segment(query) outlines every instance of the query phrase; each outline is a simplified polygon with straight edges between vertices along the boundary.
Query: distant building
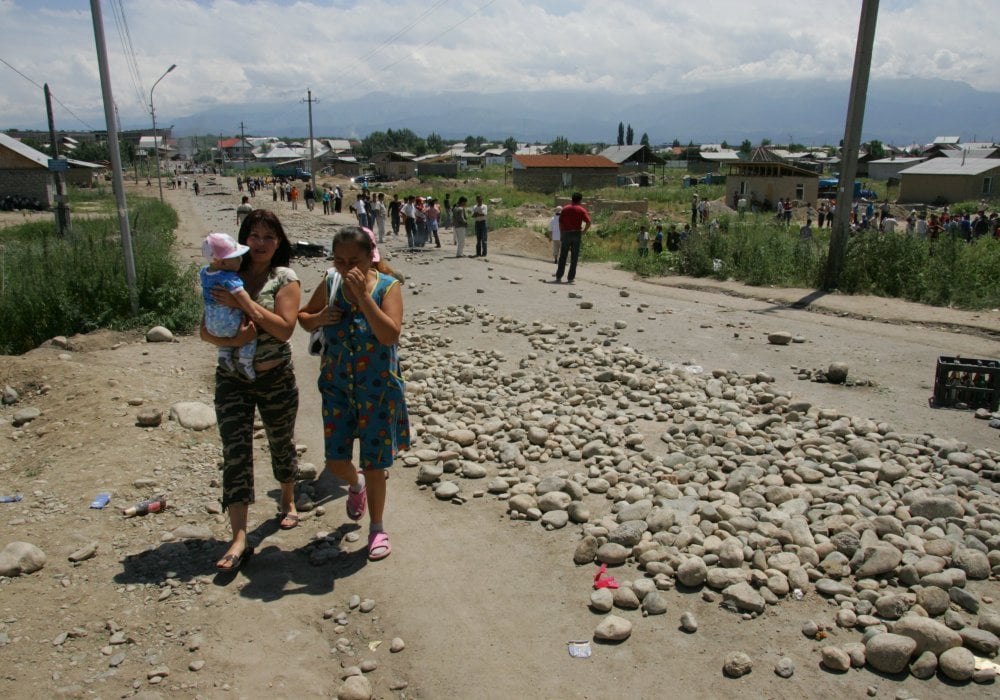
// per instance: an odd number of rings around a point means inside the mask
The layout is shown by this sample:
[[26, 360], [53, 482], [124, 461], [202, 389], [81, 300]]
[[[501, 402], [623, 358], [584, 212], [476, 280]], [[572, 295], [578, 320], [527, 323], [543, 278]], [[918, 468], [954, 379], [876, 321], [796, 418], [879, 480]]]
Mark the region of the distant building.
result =
[[764, 147], [758, 147], [752, 154], [750, 160], [729, 164], [726, 185], [726, 203], [732, 206], [738, 202], [739, 198], [745, 196], [752, 202], [771, 207], [781, 198], [788, 198], [801, 202], [814, 202], [818, 199], [819, 177], [816, 172], [788, 163]]
[[[3, 133], [0, 133], [0, 197], [15, 196], [36, 200], [45, 208], [51, 207], [53, 203], [54, 181], [52, 174], [48, 169], [49, 156]], [[68, 185], [91, 186], [95, 175], [105, 167], [99, 164], [69, 159], [69, 170], [64, 176]]]
[[406, 152], [388, 151], [374, 153], [370, 161], [371, 164], [379, 175], [387, 176], [393, 179], [408, 179], [417, 176], [418, 166], [414, 154]]
[[879, 180], [886, 181], [892, 179], [899, 180], [901, 171], [926, 160], [924, 157], [914, 156], [902, 156], [898, 157], [883, 158], [869, 162], [868, 177], [873, 180]]
[[521, 189], [548, 192], [570, 189], [582, 190], [587, 189], [597, 189], [615, 186], [618, 169], [618, 164], [602, 156], [596, 155], [515, 155], [512, 160], [512, 177], [514, 186]]
[[910, 203], [951, 203], [965, 201], [996, 198], [1000, 181], [1000, 158], [934, 158], [902, 170], [900, 174], [901, 181], [898, 201]]

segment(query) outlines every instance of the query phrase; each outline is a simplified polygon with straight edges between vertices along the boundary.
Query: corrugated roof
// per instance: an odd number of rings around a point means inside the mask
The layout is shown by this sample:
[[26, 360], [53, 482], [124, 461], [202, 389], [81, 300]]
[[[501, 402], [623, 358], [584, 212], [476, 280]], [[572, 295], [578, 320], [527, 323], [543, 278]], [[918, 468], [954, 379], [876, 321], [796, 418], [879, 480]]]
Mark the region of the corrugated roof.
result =
[[46, 169], [48, 168], [48, 164], [49, 156], [1, 132], [0, 133], [0, 147], [6, 148], [27, 159], [32, 161]]
[[926, 158], [917, 156], [907, 157], [897, 157], [893, 158], [889, 157], [876, 160], [870, 161], [869, 165], [878, 164], [903, 163], [913, 164], [925, 161]]
[[902, 170], [900, 174], [949, 175], [979, 175], [991, 170], [1000, 169], [1000, 160], [984, 158], [966, 158], [964, 162], [960, 159], [950, 158], [935, 158], [914, 165]]
[[524, 168], [609, 168], [617, 170], [618, 165], [605, 157], [597, 155], [553, 155], [515, 155], [514, 160]]
[[946, 157], [951, 158], [987, 158], [995, 154], [998, 149], [992, 146], [987, 147], [975, 148], [965, 148], [958, 150], [949, 150], [940, 152]]

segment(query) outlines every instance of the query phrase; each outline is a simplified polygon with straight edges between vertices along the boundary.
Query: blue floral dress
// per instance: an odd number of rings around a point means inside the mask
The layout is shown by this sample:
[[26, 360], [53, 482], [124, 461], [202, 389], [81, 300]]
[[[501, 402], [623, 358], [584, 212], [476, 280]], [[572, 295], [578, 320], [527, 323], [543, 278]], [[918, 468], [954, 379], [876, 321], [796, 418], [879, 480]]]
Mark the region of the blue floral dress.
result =
[[[360, 441], [360, 465], [362, 469], [384, 469], [390, 467], [398, 451], [410, 447], [410, 428], [404, 393], [404, 383], [399, 366], [397, 345], [383, 345], [376, 338], [363, 314], [357, 310], [344, 298], [342, 284], [334, 295], [334, 303], [343, 313], [340, 323], [325, 325], [326, 349], [321, 359], [318, 386], [321, 394], [324, 429], [325, 457], [329, 460], [351, 460], [354, 438]], [[400, 282], [395, 278], [376, 271], [377, 277], [372, 296], [379, 308], [388, 291]]]

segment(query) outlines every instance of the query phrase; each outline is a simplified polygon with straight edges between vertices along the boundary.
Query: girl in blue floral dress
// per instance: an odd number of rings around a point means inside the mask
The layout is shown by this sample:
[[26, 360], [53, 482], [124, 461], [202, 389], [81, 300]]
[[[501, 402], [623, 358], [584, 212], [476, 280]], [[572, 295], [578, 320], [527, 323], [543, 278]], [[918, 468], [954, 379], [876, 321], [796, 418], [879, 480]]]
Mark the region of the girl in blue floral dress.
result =
[[[346, 227], [334, 236], [332, 247], [335, 268], [342, 281], [330, 285], [326, 277], [299, 314], [299, 322], [306, 331], [324, 328], [325, 344], [320, 363], [319, 389], [321, 393], [326, 465], [334, 475], [348, 483], [347, 514], [351, 520], [360, 520], [368, 508], [370, 515], [368, 557], [372, 560], [383, 559], [391, 553], [391, 544], [382, 524], [386, 495], [386, 472], [398, 452], [409, 447], [409, 422], [397, 349], [402, 324], [403, 304], [399, 282], [381, 260], [372, 232], [359, 227]], [[354, 439], [359, 439], [360, 471], [352, 462]]]

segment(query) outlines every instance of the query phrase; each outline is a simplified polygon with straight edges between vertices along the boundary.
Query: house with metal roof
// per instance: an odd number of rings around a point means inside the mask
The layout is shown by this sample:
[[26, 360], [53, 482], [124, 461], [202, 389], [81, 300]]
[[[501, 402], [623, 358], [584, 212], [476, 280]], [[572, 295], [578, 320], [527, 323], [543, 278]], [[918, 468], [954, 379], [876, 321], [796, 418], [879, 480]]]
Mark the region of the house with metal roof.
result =
[[724, 148], [719, 144], [703, 144], [694, 155], [689, 152], [687, 160], [687, 169], [694, 173], [715, 173], [722, 172], [728, 164], [740, 161], [739, 151]]
[[577, 190], [596, 189], [615, 186], [618, 172], [618, 164], [600, 155], [549, 154], [551, 155], [514, 155], [512, 159], [512, 179], [514, 187], [526, 190], [549, 192], [571, 189]]
[[1000, 180], [1000, 158], [948, 158], [931, 159], [905, 169], [900, 172], [901, 183], [898, 201], [909, 203], [937, 203], [942, 204], [974, 200], [997, 198], [997, 187]]
[[[11, 196], [36, 200], [40, 206], [47, 208], [53, 205], [55, 188], [52, 173], [48, 170], [49, 156], [5, 134], [0, 131], [0, 198]], [[104, 168], [104, 165], [71, 159], [67, 159], [69, 169], [64, 176], [67, 184], [90, 186], [96, 173]]]
[[869, 161], [868, 177], [873, 180], [881, 180], [886, 181], [892, 179], [899, 180], [901, 171], [912, 166], [925, 161], [926, 158], [918, 156], [895, 156], [876, 160]]

